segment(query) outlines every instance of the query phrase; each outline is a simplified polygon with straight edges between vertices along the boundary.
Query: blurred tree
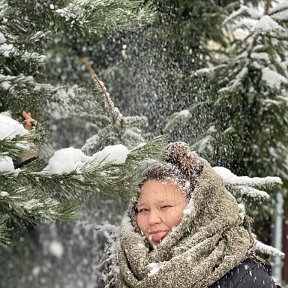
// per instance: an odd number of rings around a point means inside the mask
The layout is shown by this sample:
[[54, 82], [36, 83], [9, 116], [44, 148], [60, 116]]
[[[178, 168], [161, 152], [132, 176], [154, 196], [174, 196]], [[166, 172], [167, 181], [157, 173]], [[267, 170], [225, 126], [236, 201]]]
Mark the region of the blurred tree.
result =
[[[9, 111], [13, 117], [20, 121], [19, 115], [24, 110], [28, 110], [40, 123], [52, 116], [57, 117], [61, 111], [68, 115], [75, 116], [78, 112], [78, 117], [89, 116], [94, 120], [95, 131], [101, 132], [101, 129], [114, 130], [119, 139], [112, 141], [111, 134], [103, 133], [97, 137], [103, 142], [94, 147], [100, 149], [109, 144], [115, 144], [121, 142], [121, 135], [125, 134], [131, 140], [130, 147], [143, 141], [138, 130], [133, 131], [133, 125], [137, 127], [139, 121], [137, 117], [130, 119], [128, 124], [123, 116], [121, 124], [109, 120], [118, 110], [109, 111], [104, 106], [104, 101], [100, 99], [95, 101], [95, 89], [84, 88], [76, 85], [60, 86], [61, 81], [48, 72], [49, 60], [53, 54], [53, 49], [64, 52], [67, 46], [73, 47], [73, 43], [90, 35], [96, 41], [102, 38], [107, 34], [123, 29], [133, 29], [137, 26], [150, 21], [153, 14], [149, 5], [145, 5], [140, 1], [113, 0], [109, 1], [48, 1], [44, 2], [35, 0], [23, 1], [10, 1], [0, 0], [0, 11], [0, 112]], [[1, 166], [1, 228], [0, 243], [7, 243], [7, 234], [10, 229], [10, 235], [16, 234], [17, 228], [37, 223], [43, 219], [66, 219], [72, 217], [78, 203], [82, 185], [87, 190], [97, 187], [94, 168], [84, 172], [91, 176], [83, 180], [72, 175], [65, 177], [49, 176], [39, 173], [45, 165], [41, 156], [34, 162], [25, 166], [22, 171], [15, 171], [12, 161], [21, 158], [19, 164], [23, 165], [23, 152], [29, 148], [28, 156], [35, 147], [39, 147], [44, 142], [45, 130], [39, 123], [30, 133], [21, 130], [21, 125], [15, 121], [7, 114], [1, 114], [1, 142], [0, 146]], [[98, 183], [104, 190], [109, 180], [109, 169], [114, 168], [104, 165], [103, 169], [108, 171], [105, 184], [99, 177], [103, 168], [99, 168]], [[77, 55], [78, 66], [80, 66], [80, 55]], [[132, 137], [137, 138], [134, 143]], [[117, 181], [114, 174], [113, 179]]]
[[[238, 175], [261, 176], [273, 175], [281, 176], [287, 189], [287, 46], [287, 5], [285, 1], [196, 1], [154, 1], [157, 11], [156, 21], [138, 33], [130, 33], [123, 39], [122, 58], [117, 68], [109, 69], [103, 75], [112, 86], [110, 90], [115, 92], [117, 105], [131, 114], [143, 112], [148, 118], [149, 124], [145, 129], [148, 136], [163, 133], [169, 134], [170, 140], [182, 140], [187, 142], [197, 151], [214, 165], [224, 165]], [[250, 213], [261, 215], [258, 227], [258, 233], [267, 243], [272, 239], [267, 226], [271, 227], [271, 218], [274, 214], [275, 190], [272, 189], [270, 202], [263, 202], [259, 210], [250, 209]]]
[[[144, 157], [157, 154], [162, 143], [160, 139], [150, 145], [142, 146], [130, 152], [126, 162], [122, 165], [94, 162], [89, 156], [111, 144], [125, 143], [130, 150], [143, 141], [138, 125], [144, 119], [124, 117], [115, 106], [112, 111], [105, 107], [107, 101], [98, 87], [89, 78], [80, 64], [80, 58], [87, 56], [96, 47], [102, 51], [102, 40], [118, 31], [138, 29], [153, 20], [153, 12], [149, 4], [144, 5], [142, 1], [113, 0], [105, 1], [39, 1], [35, 0], [21, 1], [10, 1], [0, 0], [0, 112], [10, 111], [12, 118], [6, 113], [1, 116], [22, 122], [21, 114], [23, 110], [30, 111], [39, 124], [30, 132], [18, 135], [11, 139], [6, 136], [0, 141], [0, 194], [0, 235], [2, 244], [10, 246], [8, 250], [0, 248], [1, 284], [7, 287], [52, 287], [77, 285], [81, 287], [92, 282], [97, 285], [98, 274], [94, 267], [98, 264], [106, 234], [100, 233], [97, 225], [102, 223], [99, 219], [104, 217], [112, 223], [117, 223], [119, 211], [123, 211], [125, 202], [121, 204], [118, 198], [134, 189], [127, 186], [132, 170], [136, 172], [134, 164]], [[78, 150], [62, 150], [62, 153], [71, 152], [68, 156], [61, 159], [59, 164], [66, 165], [73, 157], [73, 151], [82, 157], [91, 160], [79, 170], [59, 175], [43, 174], [43, 168], [53, 152], [52, 148], [45, 143], [50, 143], [49, 125], [55, 131], [55, 124], [67, 128], [57, 135], [57, 148], [62, 148], [64, 139], [67, 147], [73, 145], [80, 148], [88, 137], [94, 135], [83, 148], [87, 155]], [[23, 158], [23, 149], [28, 146], [40, 148], [39, 157], [30, 163], [18, 161], [18, 165], [22, 165], [21, 170], [15, 171], [12, 160]], [[41, 225], [39, 230], [34, 230], [34, 225], [46, 220], [74, 219], [76, 208], [79, 214], [84, 210], [81, 221]], [[87, 263], [88, 253], [92, 257], [88, 270]], [[117, 201], [111, 201], [111, 193], [117, 196]], [[15, 125], [24, 129], [21, 124], [15, 121]], [[74, 265], [72, 269], [68, 265], [64, 267], [64, 263]], [[76, 134], [77, 139], [67, 139]], [[69, 255], [65, 244], [69, 244]], [[62, 238], [58, 240], [58, 233]]]
[[[277, 175], [286, 180], [288, 171], [284, 160], [287, 154], [287, 87], [287, 41], [286, 37], [287, 29], [287, 22], [284, 15], [288, 13], [282, 2], [272, 8], [272, 1], [264, 1], [266, 5], [263, 12], [259, 9], [254, 9], [250, 6], [243, 5], [229, 16], [224, 23], [230, 30], [228, 35], [232, 36], [228, 57], [220, 59], [219, 64], [201, 71], [210, 73], [211, 81], [214, 85], [215, 92], [210, 99], [213, 104], [213, 126], [207, 134], [211, 136], [214, 151], [218, 154], [220, 163], [226, 163], [238, 173], [245, 173], [249, 171], [251, 175]], [[241, 27], [243, 32], [237, 32]]]
[[[282, 194], [286, 195], [288, 174], [287, 157], [288, 128], [287, 99], [287, 21], [288, 9], [286, 1], [244, 1], [231, 1], [226, 7], [224, 18], [220, 26], [222, 30], [225, 44], [219, 47], [214, 40], [206, 46], [215, 50], [202, 69], [194, 70], [185, 81], [193, 83], [204, 77], [197, 98], [191, 99], [185, 109], [174, 113], [167, 121], [164, 132], [171, 134], [173, 138], [181, 138], [188, 142], [199, 152], [212, 163], [227, 167], [239, 175], [259, 176], [276, 175], [282, 177], [285, 187]], [[261, 239], [267, 242], [271, 242], [271, 219], [280, 211], [275, 211], [275, 190], [271, 191], [272, 199], [268, 202], [263, 202], [257, 211], [249, 203], [250, 213], [258, 218], [255, 225], [257, 232]], [[218, 53], [218, 48], [224, 53]]]

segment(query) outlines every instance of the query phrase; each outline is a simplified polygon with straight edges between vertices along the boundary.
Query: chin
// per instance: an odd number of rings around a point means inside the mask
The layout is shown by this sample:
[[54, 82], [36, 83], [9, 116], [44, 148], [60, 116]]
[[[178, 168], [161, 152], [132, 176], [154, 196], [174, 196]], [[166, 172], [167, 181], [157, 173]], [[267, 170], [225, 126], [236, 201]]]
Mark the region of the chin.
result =
[[152, 242], [154, 243], [149, 242], [149, 245], [152, 251], [153, 250], [157, 248], [157, 247], [160, 243], [161, 242], [157, 243]]

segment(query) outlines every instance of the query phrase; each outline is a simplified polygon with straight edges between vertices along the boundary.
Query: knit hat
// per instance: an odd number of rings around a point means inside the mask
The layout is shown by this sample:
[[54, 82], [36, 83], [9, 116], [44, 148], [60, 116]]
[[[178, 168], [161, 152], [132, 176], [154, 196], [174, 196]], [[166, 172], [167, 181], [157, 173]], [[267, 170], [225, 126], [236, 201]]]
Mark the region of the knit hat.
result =
[[168, 180], [177, 184], [182, 188], [182, 192], [184, 192], [187, 199], [191, 199], [191, 194], [196, 186], [198, 179], [202, 171], [203, 167], [204, 160], [200, 157], [194, 152], [192, 152], [187, 144], [183, 142], [175, 142], [170, 144], [166, 147], [165, 154], [164, 162], [153, 160], [145, 161], [144, 165], [146, 166], [143, 173], [139, 188], [148, 180]]

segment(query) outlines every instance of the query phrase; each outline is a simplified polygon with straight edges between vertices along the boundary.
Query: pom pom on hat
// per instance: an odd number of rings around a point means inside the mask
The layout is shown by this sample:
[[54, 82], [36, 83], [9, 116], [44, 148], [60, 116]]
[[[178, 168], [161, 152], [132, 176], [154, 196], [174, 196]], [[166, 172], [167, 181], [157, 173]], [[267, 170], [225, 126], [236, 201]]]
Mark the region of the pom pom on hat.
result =
[[191, 151], [189, 147], [186, 143], [182, 142], [175, 142], [169, 144], [166, 149], [166, 155], [165, 160], [170, 163], [176, 166], [180, 169], [182, 173], [188, 175], [193, 174], [200, 175], [202, 171], [203, 167], [203, 162], [201, 158], [193, 151]]

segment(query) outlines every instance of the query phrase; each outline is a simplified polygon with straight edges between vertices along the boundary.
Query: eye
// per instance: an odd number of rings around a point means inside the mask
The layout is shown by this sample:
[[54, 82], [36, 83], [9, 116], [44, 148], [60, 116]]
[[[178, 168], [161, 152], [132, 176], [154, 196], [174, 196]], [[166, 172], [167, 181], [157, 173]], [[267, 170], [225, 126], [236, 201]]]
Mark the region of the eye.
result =
[[165, 209], [170, 208], [173, 206], [171, 205], [165, 204], [167, 205], [163, 205], [159, 207], [162, 209]]
[[149, 212], [149, 209], [145, 208], [139, 208], [141, 209], [137, 209], [137, 213], [144, 213]]

